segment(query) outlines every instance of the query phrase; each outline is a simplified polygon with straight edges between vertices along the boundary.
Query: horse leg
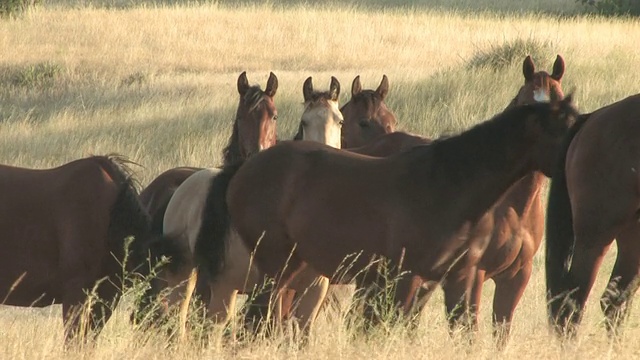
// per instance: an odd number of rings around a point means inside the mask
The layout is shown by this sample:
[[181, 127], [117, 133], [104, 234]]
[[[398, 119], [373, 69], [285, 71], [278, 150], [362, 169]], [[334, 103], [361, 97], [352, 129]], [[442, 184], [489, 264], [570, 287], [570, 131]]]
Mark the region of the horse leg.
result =
[[618, 328], [621, 324], [628, 313], [632, 299], [639, 285], [638, 278], [640, 267], [640, 245], [638, 241], [640, 238], [640, 225], [634, 223], [631, 228], [627, 229], [617, 236], [618, 251], [616, 261], [607, 287], [601, 298], [601, 308], [606, 317], [606, 325], [609, 336], [612, 337], [617, 336]]
[[[83, 279], [75, 279], [68, 282], [65, 287], [65, 292], [63, 296], [63, 320], [65, 331], [65, 343], [69, 345], [76, 340], [80, 343], [85, 343], [90, 340], [101, 331], [105, 324], [111, 316], [113, 311], [119, 300], [120, 295], [118, 289], [107, 279], [101, 280], [101, 282], [92, 286], [86, 286], [87, 282]], [[86, 292], [90, 292], [88, 296]]]
[[595, 281], [598, 270], [611, 243], [602, 246], [602, 242], [588, 241], [587, 240], [578, 242], [579, 238], [577, 236], [574, 246], [574, 251], [571, 262], [571, 267], [568, 276], [569, 292], [565, 294], [566, 298], [561, 309], [558, 314], [556, 321], [558, 331], [571, 336], [575, 335], [576, 328], [581, 321], [585, 304], [591, 289]]
[[322, 276], [307, 266], [303, 271], [298, 274], [288, 286], [300, 295], [294, 308], [295, 314], [298, 319], [300, 329], [302, 330], [304, 340], [308, 339], [312, 326], [322, 305], [324, 299], [327, 293], [329, 285], [329, 278]]
[[522, 296], [531, 276], [533, 264], [531, 260], [511, 277], [503, 277], [494, 279], [495, 285], [495, 289], [493, 303], [493, 315], [492, 319], [493, 325], [493, 333], [498, 349], [503, 349], [506, 345], [510, 332], [511, 324], [515, 310]]
[[413, 276], [411, 287], [412, 298], [413, 298], [411, 307], [408, 312], [404, 309], [409, 321], [409, 328], [412, 330], [416, 330], [419, 325], [426, 305], [438, 286], [440, 282], [432, 281], [424, 281], [420, 276]]
[[222, 285], [219, 283], [210, 283], [209, 286], [210, 295], [209, 296], [210, 300], [207, 307], [207, 317], [217, 324], [230, 325], [232, 328], [230, 332], [231, 339], [236, 341], [236, 334], [235, 327], [232, 320], [233, 320], [235, 316], [237, 295], [238, 291], [234, 286]]
[[[449, 324], [450, 335], [453, 336], [456, 330], [461, 328], [466, 336], [471, 336], [470, 332], [477, 330], [477, 314], [479, 310], [482, 288], [484, 280], [484, 271], [476, 271], [474, 265], [473, 272], [469, 271], [469, 274], [463, 279], [456, 281], [446, 280], [443, 286], [445, 294], [445, 303]], [[469, 342], [472, 342], [473, 338], [469, 337]]]

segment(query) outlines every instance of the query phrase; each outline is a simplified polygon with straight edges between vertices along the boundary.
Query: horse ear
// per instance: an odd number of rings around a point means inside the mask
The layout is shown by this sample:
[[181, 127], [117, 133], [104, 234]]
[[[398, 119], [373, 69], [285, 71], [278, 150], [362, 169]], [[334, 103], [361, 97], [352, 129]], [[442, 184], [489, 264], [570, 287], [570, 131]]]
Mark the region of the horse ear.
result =
[[388, 93], [389, 89], [389, 84], [388, 79], [386, 75], [383, 75], [382, 81], [376, 91], [381, 97], [383, 101], [385, 99]]
[[238, 91], [241, 96], [244, 96], [248, 90], [250, 86], [246, 75], [246, 71], [245, 71], [240, 74], [240, 75], [238, 79], [237, 84]]
[[277, 91], [278, 87], [278, 80], [274, 73], [270, 71], [270, 74], [265, 91], [265, 94], [269, 96], [270, 97], [274, 97]]
[[352, 86], [352, 97], [357, 95], [362, 92], [362, 86], [360, 81], [360, 77], [358, 74], [353, 81]]
[[553, 71], [551, 77], [557, 81], [560, 81], [564, 73], [565, 69], [565, 64], [563, 58], [559, 55], [557, 55], [557, 57], [554, 63], [553, 67]]
[[532, 80], [535, 72], [535, 66], [532, 59], [530, 55], [528, 55], [525, 59], [523, 63], [523, 73], [525, 80], [525, 82], [528, 82]]
[[310, 101], [312, 97], [313, 91], [312, 77], [310, 75], [305, 81], [303, 85], [303, 93], [304, 101], [306, 102]]
[[330, 91], [331, 100], [333, 101], [337, 101], [340, 93], [340, 84], [336, 77], [332, 76], [331, 78]]

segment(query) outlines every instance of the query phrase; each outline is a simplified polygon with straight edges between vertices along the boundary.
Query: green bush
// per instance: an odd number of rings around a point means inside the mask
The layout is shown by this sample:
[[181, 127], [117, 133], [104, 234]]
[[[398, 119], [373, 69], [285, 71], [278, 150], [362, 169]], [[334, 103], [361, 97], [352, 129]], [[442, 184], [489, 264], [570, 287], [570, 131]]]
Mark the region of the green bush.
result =
[[586, 6], [593, 11], [603, 15], [629, 15], [636, 16], [640, 15], [640, 0], [575, 0], [578, 2]]
[[475, 52], [473, 56], [467, 63], [467, 68], [471, 69], [476, 68], [489, 68], [495, 70], [503, 69], [515, 64], [521, 64], [523, 59], [530, 54], [534, 59], [547, 58], [552, 52], [553, 48], [551, 42], [545, 42], [533, 39], [516, 39], [515, 41], [507, 42], [500, 45], [494, 45], [486, 49], [481, 49]]
[[12, 85], [31, 88], [41, 86], [45, 86], [52, 85], [54, 81], [63, 70], [62, 66], [52, 63], [46, 62], [25, 66], [24, 68], [18, 69], [14, 72], [11, 81]]
[[36, 5], [42, 2], [42, 0], [0, 0], [0, 16], [3, 17], [15, 16], [21, 13], [27, 9]]

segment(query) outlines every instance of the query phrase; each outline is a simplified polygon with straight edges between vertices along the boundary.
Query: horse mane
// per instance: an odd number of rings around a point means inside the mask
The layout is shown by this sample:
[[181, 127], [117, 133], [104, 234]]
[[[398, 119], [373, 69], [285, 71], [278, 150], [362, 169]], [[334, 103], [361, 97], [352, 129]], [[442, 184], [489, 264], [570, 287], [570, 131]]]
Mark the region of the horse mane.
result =
[[260, 105], [264, 98], [264, 93], [258, 84], [249, 88], [243, 97], [241, 97], [240, 101], [234, 122], [232, 132], [227, 145], [223, 150], [223, 165], [227, 165], [235, 163], [240, 160], [244, 160], [240, 150], [240, 144], [238, 122], [241, 116], [241, 109], [245, 109], [249, 111]]
[[[460, 134], [434, 140], [429, 146], [416, 148], [431, 149], [438, 159], [438, 163], [443, 166], [453, 181], [458, 178], [465, 177], [470, 170], [481, 166], [493, 171], [501, 168], [507, 160], [508, 152], [504, 151], [508, 144], [513, 141], [514, 134], [524, 134], [526, 127], [526, 121], [513, 121], [512, 118], [521, 118], [531, 113], [546, 112], [551, 111], [551, 105], [547, 103], [538, 103], [510, 108]], [[487, 142], [498, 146], [486, 146]], [[477, 159], [489, 159], [481, 162]]]
[[[309, 100], [304, 102], [305, 108], [312, 104], [316, 103], [320, 101], [326, 103], [332, 99], [332, 94], [328, 91], [313, 91], [311, 95]], [[296, 133], [293, 138], [294, 141], [298, 141], [303, 140], [303, 126], [301, 122]]]
[[305, 101], [305, 105], [310, 103], [314, 103], [320, 101], [329, 101], [333, 98], [332, 97], [331, 93], [328, 91], [313, 91], [308, 101]]
[[356, 102], [365, 102], [369, 109], [375, 109], [379, 108], [383, 100], [379, 93], [375, 90], [367, 89], [368, 90], [363, 90], [359, 93], [352, 97], [351, 101]]

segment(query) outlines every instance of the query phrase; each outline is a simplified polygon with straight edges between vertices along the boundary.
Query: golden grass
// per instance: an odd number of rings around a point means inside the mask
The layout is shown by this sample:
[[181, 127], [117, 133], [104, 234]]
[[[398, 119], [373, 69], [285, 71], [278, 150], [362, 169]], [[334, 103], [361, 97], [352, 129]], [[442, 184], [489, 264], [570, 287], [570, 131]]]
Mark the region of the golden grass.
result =
[[[432, 7], [369, 9], [362, 5], [308, 7], [293, 1], [290, 6], [253, 5], [232, 7], [232, 2], [195, 6], [114, 9], [79, 6], [60, 1], [51, 6], [34, 10], [22, 18], [0, 21], [0, 163], [31, 167], [52, 167], [85, 155], [119, 152], [146, 166], [138, 172], [144, 185], [166, 168], [180, 165], [213, 166], [221, 163], [220, 151], [228, 139], [237, 102], [236, 79], [241, 71], [247, 70], [250, 82], [265, 84], [269, 71], [275, 72], [281, 83], [275, 100], [280, 115], [279, 138], [292, 138], [302, 111], [302, 81], [312, 74], [316, 86], [327, 88], [332, 74], [342, 81], [341, 103], [348, 100], [352, 78], [361, 73], [365, 88], [376, 88], [384, 72], [390, 77], [391, 89], [387, 103], [398, 114], [401, 129], [432, 136], [461, 130], [488, 118], [506, 106], [522, 81], [520, 62], [501, 70], [465, 68], [475, 53], [519, 39], [547, 44], [545, 58], [533, 59], [547, 70], [558, 52], [566, 59], [565, 93], [575, 88], [580, 110], [590, 111], [640, 90], [639, 60], [640, 22], [590, 17], [563, 17], [533, 13], [515, 14], [443, 10], [442, 2], [431, 1]], [[418, 337], [411, 338], [398, 329], [389, 334], [351, 341], [347, 329], [323, 315], [309, 348], [300, 351], [280, 339], [232, 351], [215, 341], [202, 349], [194, 343], [166, 350], [163, 337], [132, 332], [125, 307], [118, 311], [93, 350], [65, 353], [61, 351], [62, 329], [58, 306], [42, 310], [0, 307], [1, 358], [21, 359], [48, 358], [142, 359], [235, 357], [246, 358], [514, 358], [615, 358], [639, 356], [634, 341], [640, 334], [637, 316], [631, 316], [620, 344], [607, 343], [597, 302], [611, 265], [611, 255], [594, 291], [578, 341], [563, 347], [547, 333], [542, 254], [537, 254], [534, 275], [517, 312], [512, 341], [505, 351], [497, 354], [492, 345], [489, 323], [491, 283], [487, 285], [479, 343], [469, 350], [454, 343], [447, 334], [441, 296], [433, 297]], [[50, 79], [33, 80], [39, 64], [50, 64], [56, 71]], [[458, 8], [475, 9], [468, 1], [457, 1]], [[545, 2], [537, 2], [531, 6], [552, 6]], [[16, 86], [19, 75], [27, 81]]]

